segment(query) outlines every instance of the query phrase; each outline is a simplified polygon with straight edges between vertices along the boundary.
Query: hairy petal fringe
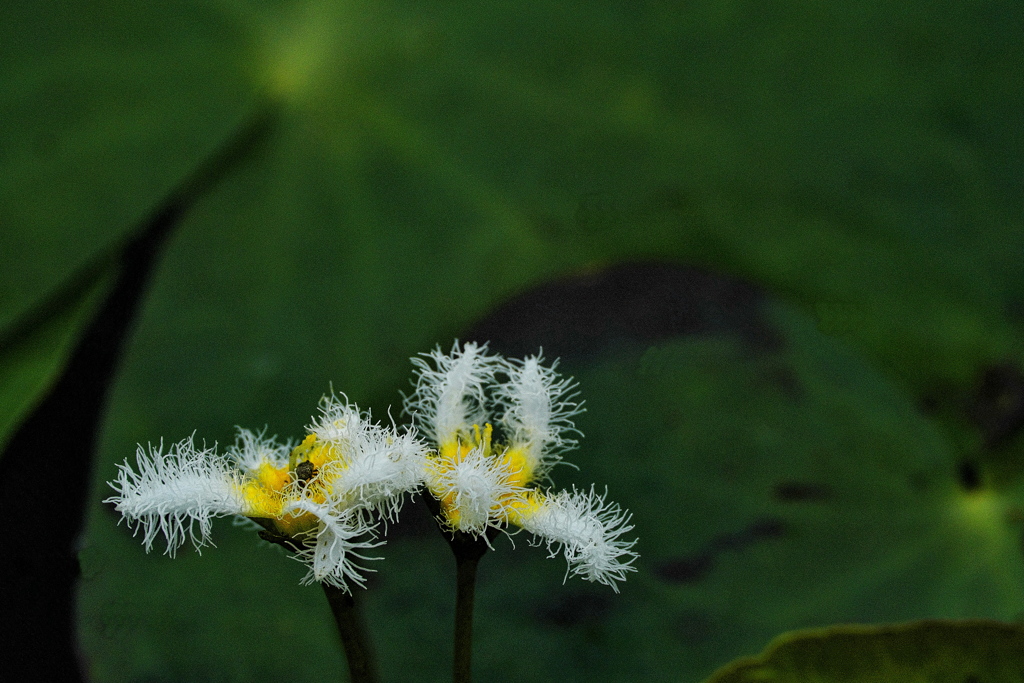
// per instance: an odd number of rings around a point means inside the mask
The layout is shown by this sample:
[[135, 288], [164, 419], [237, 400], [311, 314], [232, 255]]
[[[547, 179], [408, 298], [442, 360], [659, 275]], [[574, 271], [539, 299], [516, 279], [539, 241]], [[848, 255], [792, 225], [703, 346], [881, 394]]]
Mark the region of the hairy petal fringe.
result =
[[137, 534], [141, 529], [145, 548], [149, 552], [157, 535], [162, 534], [167, 542], [167, 554], [173, 556], [188, 536], [196, 549], [211, 543], [211, 523], [213, 518], [243, 513], [244, 505], [229, 463], [209, 449], [197, 449], [191, 436], [171, 447], [166, 454], [161, 446], [146, 449], [139, 445], [136, 456], [137, 472], [126, 461], [118, 466], [118, 475], [110, 484], [117, 494], [103, 501], [113, 504]]
[[360, 560], [368, 561], [382, 559], [363, 555], [359, 551], [382, 546], [384, 542], [373, 539], [374, 526], [360, 513], [348, 510], [340, 512], [329, 504], [317, 504], [308, 500], [298, 500], [289, 505], [289, 512], [307, 512], [317, 517], [319, 524], [315, 534], [294, 557], [308, 566], [309, 570], [300, 583], [307, 585], [316, 582], [326, 583], [350, 593], [350, 582], [365, 588], [365, 578], [362, 572], [374, 571], [355, 564]]
[[485, 417], [485, 389], [493, 381], [494, 373], [502, 366], [500, 357], [487, 354], [487, 346], [468, 342], [461, 348], [456, 341], [450, 354], [445, 354], [438, 348], [412, 360], [416, 370], [415, 390], [405, 401], [406, 412], [412, 416], [416, 424], [436, 443], [442, 443], [461, 433], [468, 433], [472, 425], [482, 423]]
[[236, 443], [227, 449], [226, 457], [244, 472], [255, 472], [262, 465], [267, 462], [276, 467], [282, 467], [288, 463], [288, 458], [293, 446], [292, 442], [279, 442], [276, 437], [265, 437], [266, 428], [258, 432], [240, 427], [236, 427], [237, 432]]
[[571, 418], [584, 410], [581, 403], [575, 401], [577, 384], [572, 378], [561, 378], [556, 370], [557, 360], [548, 367], [544, 366], [542, 356], [536, 355], [520, 360], [507, 360], [504, 369], [509, 377], [508, 381], [496, 387], [496, 395], [504, 410], [499, 422], [510, 436], [511, 446], [523, 448], [531, 458], [540, 475], [545, 474], [552, 464], [560, 459], [559, 454], [576, 446], [578, 441], [570, 435], [578, 433]]
[[567, 573], [607, 585], [618, 593], [616, 582], [625, 580], [626, 573], [637, 570], [632, 564], [638, 556], [632, 550], [637, 540], [619, 540], [622, 535], [632, 530], [631, 515], [617, 504], [606, 501], [607, 493], [598, 495], [592, 486], [590, 491], [575, 490], [559, 492], [543, 498], [541, 504], [531, 513], [523, 516], [516, 521], [522, 528], [538, 537], [538, 543], [546, 544], [551, 558], [562, 551], [568, 563]]
[[422, 484], [427, 458], [428, 447], [411, 431], [402, 432], [371, 422], [369, 415], [360, 413], [356, 406], [343, 403], [331, 395], [322, 401], [320, 418], [308, 427], [318, 438], [334, 446], [338, 458], [326, 464], [321, 476], [329, 495], [343, 507], [376, 509], [392, 520], [403, 504], [405, 494], [415, 492]]

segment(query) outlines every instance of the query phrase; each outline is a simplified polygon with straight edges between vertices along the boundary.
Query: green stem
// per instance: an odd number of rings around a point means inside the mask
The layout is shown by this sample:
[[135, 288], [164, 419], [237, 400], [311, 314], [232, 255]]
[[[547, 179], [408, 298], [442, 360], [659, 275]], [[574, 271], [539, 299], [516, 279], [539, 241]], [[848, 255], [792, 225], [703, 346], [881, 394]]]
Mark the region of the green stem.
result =
[[472, 676], [472, 637], [475, 588], [478, 564], [488, 547], [484, 538], [474, 538], [457, 532], [451, 542], [456, 561], [456, 593], [453, 666], [453, 683], [470, 683]]
[[430, 495], [425, 495], [424, 500], [430, 512], [437, 522], [438, 527], [450, 545], [456, 560], [456, 599], [454, 633], [453, 670], [453, 683], [469, 683], [472, 679], [472, 634], [475, 588], [478, 564], [480, 560], [490, 547], [490, 542], [498, 532], [495, 528], [489, 528], [484, 536], [475, 536], [459, 531], [452, 531], [446, 526], [438, 501]]
[[353, 594], [327, 584], [321, 584], [336, 621], [340, 638], [347, 658], [351, 683], [376, 683], [378, 679], [373, 655], [359, 609]]
[[[353, 594], [327, 584], [321, 584], [335, 619], [348, 664], [351, 683], [376, 683], [378, 679], [373, 654], [358, 605]], [[293, 552], [300, 552], [303, 548], [302, 544], [291, 537], [280, 534], [277, 530], [273, 520], [262, 518], [249, 518], [264, 528], [257, 533], [263, 540], [279, 545]]]

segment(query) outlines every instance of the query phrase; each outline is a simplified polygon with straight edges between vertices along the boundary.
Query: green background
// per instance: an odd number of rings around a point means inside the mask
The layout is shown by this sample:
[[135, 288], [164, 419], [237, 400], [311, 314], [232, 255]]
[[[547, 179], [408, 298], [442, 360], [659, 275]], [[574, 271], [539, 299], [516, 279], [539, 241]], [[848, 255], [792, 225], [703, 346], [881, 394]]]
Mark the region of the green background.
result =
[[[518, 537], [483, 560], [475, 669], [480, 680], [622, 680], [699, 680], [735, 657], [755, 654], [783, 630], [836, 623], [979, 617], [1018, 621], [1024, 615], [1019, 436], [992, 437], [1022, 411], [1024, 96], [1024, 8], [1013, 2], [678, 2], [180, 2], [140, 5], [120, 2], [24, 3], [7, 7], [0, 28], [0, 121], [0, 441], [7, 439], [51, 385], [116, 267], [120, 247], [170, 196], [184, 196], [187, 208], [155, 271], [110, 397], [81, 554], [80, 638], [89, 673], [97, 680], [316, 680], [343, 675], [343, 660], [321, 592], [297, 586], [303, 568], [225, 521], [216, 531], [216, 550], [148, 557], [102, 501], [117, 463], [143, 444], [186, 437], [227, 445], [237, 424], [296, 438], [331, 385], [382, 418], [409, 388], [409, 356], [487, 330], [496, 349], [544, 349], [578, 379], [588, 410], [579, 420], [583, 445], [554, 476], [557, 486], [596, 484], [634, 513], [641, 560], [620, 594], [563, 577], [563, 565]], [[365, 603], [386, 680], [442, 680], [449, 666], [453, 562], [417, 501], [395, 526]], [[565, 343], [583, 294], [597, 292], [600, 333], [589, 347]], [[697, 306], [702, 324], [629, 326], [630, 313]], [[612, 272], [636, 282], [662, 266], [677, 274], [665, 290], [601, 288]], [[211, 176], [202, 169], [238, 139], [246, 151]], [[751, 284], [741, 302], [715, 295], [738, 281]], [[983, 390], [986, 371], [1005, 378], [996, 390]], [[692, 284], [693, 267], [716, 275]]]

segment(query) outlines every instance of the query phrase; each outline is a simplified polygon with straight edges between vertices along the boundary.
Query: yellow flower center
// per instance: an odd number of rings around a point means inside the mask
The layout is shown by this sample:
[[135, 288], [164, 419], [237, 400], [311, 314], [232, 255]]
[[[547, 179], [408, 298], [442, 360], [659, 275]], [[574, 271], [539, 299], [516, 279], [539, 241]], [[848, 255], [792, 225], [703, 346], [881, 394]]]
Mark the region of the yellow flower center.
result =
[[327, 461], [341, 460], [333, 444], [320, 441], [315, 434], [310, 434], [297, 446], [293, 450], [289, 459], [289, 467], [292, 471], [303, 461], [310, 461], [317, 470], [321, 470]]
[[[323, 503], [326, 497], [324, 492], [326, 481], [324, 465], [343, 461], [333, 444], [319, 440], [315, 434], [309, 434], [290, 454], [288, 465], [279, 467], [268, 460], [261, 463], [252, 474], [238, 486], [246, 505], [245, 513], [248, 517], [270, 519], [278, 533], [292, 538], [306, 533], [316, 528], [318, 521], [314, 515], [305, 512], [297, 514], [285, 513], [285, 509], [290, 497], [294, 498], [300, 492], [318, 503]], [[301, 490], [296, 490], [295, 484], [301, 486]]]
[[532, 462], [528, 455], [527, 451], [521, 447], [511, 447], [506, 450], [502, 456], [502, 461], [507, 465], [511, 474], [507, 480], [509, 484], [520, 487], [524, 486], [532, 480], [535, 474]]
[[545, 497], [541, 492], [534, 490], [527, 491], [527, 493], [513, 501], [510, 505], [507, 513], [509, 522], [518, 526], [522, 526], [524, 522], [538, 512], [542, 507], [545, 501]]
[[[436, 455], [432, 459], [428, 487], [438, 500], [444, 516], [453, 528], [458, 528], [462, 517], [457, 504], [457, 493], [445, 487], [442, 483], [452, 470], [472, 452], [480, 448], [484, 458], [496, 457], [508, 472], [501, 483], [503, 487], [522, 488], [532, 481], [535, 473], [533, 463], [525, 449], [517, 446], [507, 447], [493, 441], [493, 429], [491, 424], [479, 425], [473, 424], [471, 433], [457, 433], [441, 444]], [[526, 503], [520, 495], [503, 496], [492, 509], [492, 517], [501, 521], [509, 521], [515, 510]]]

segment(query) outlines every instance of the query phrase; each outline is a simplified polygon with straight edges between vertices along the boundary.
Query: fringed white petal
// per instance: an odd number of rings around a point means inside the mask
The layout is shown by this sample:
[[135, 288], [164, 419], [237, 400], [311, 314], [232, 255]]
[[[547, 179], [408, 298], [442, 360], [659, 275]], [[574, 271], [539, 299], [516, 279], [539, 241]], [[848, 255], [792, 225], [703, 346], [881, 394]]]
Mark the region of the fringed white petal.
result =
[[485, 387], [493, 381], [494, 372], [500, 367], [500, 358], [486, 353], [486, 346], [468, 342], [460, 349], [457, 341], [448, 356], [438, 349], [411, 360], [416, 367], [416, 383], [414, 393], [406, 399], [406, 410], [422, 430], [436, 443], [444, 443], [460, 433], [468, 433], [474, 424], [482, 424], [485, 416]]
[[137, 533], [141, 528], [146, 551], [150, 550], [158, 532], [167, 539], [167, 554], [172, 556], [188, 536], [197, 550], [210, 542], [211, 520], [217, 517], [241, 514], [244, 506], [229, 464], [211, 449], [196, 449], [191, 437], [172, 446], [166, 454], [161, 447], [146, 450], [140, 445], [136, 455], [137, 473], [125, 462], [119, 465], [118, 477], [109, 484], [119, 494], [108, 498], [103, 502], [112, 503]]
[[358, 406], [349, 403], [345, 396], [326, 395], [322, 398], [319, 406], [320, 414], [307, 428], [309, 432], [315, 434], [318, 439], [340, 445], [345, 445], [355, 442], [372, 435], [375, 430], [382, 430], [370, 420], [369, 415], [365, 415], [359, 411]]
[[265, 430], [257, 432], [243, 428], [237, 427], [236, 443], [227, 449], [227, 456], [240, 470], [250, 473], [259, 469], [262, 464], [269, 463], [275, 467], [281, 467], [287, 464], [293, 443], [280, 443], [276, 437], [265, 437]]
[[337, 459], [327, 463], [321, 476], [332, 498], [347, 507], [375, 509], [392, 519], [403, 503], [405, 494], [414, 492], [422, 485], [428, 447], [411, 432], [400, 433], [395, 429], [373, 423], [368, 414], [361, 414], [357, 407], [330, 396], [323, 399], [321, 406], [321, 417], [308, 427], [319, 439], [334, 446]]
[[576, 446], [578, 442], [569, 435], [577, 432], [571, 418], [583, 410], [581, 403], [575, 402], [577, 385], [572, 378], [563, 378], [556, 372], [557, 360], [549, 367], [542, 366], [543, 358], [539, 355], [520, 360], [508, 360], [504, 368], [510, 379], [496, 388], [497, 397], [505, 409], [500, 421], [510, 440], [510, 446], [522, 448], [531, 458], [538, 474], [543, 475], [557, 459], [560, 452]]
[[379, 511], [389, 519], [394, 519], [407, 494], [415, 492], [422, 485], [427, 459], [427, 448], [412, 434], [385, 433], [374, 439], [366, 439], [356, 444], [348, 454], [346, 464], [337, 468], [337, 475], [332, 472], [332, 463], [325, 467], [324, 477], [329, 483], [331, 495], [353, 507], [371, 508]]
[[307, 499], [294, 501], [289, 507], [289, 512], [299, 511], [311, 513], [319, 520], [315, 541], [308, 543], [304, 549], [296, 554], [295, 558], [307, 564], [309, 571], [301, 581], [305, 585], [315, 582], [325, 583], [350, 592], [350, 582], [365, 588], [365, 578], [361, 572], [372, 571], [358, 566], [355, 561], [382, 559], [363, 555], [360, 551], [383, 545], [383, 541], [373, 540], [373, 527], [364, 516], [353, 510], [339, 511], [329, 503], [319, 504]]
[[625, 573], [637, 570], [631, 565], [638, 555], [632, 550], [637, 540], [619, 540], [622, 535], [632, 530], [631, 515], [614, 503], [606, 502], [606, 494], [598, 495], [592, 487], [590, 491], [562, 491], [545, 498], [539, 508], [517, 520], [520, 526], [536, 536], [547, 545], [550, 558], [562, 551], [568, 563], [567, 574], [579, 575], [585, 579], [608, 585], [618, 592], [616, 582], [625, 580]]

